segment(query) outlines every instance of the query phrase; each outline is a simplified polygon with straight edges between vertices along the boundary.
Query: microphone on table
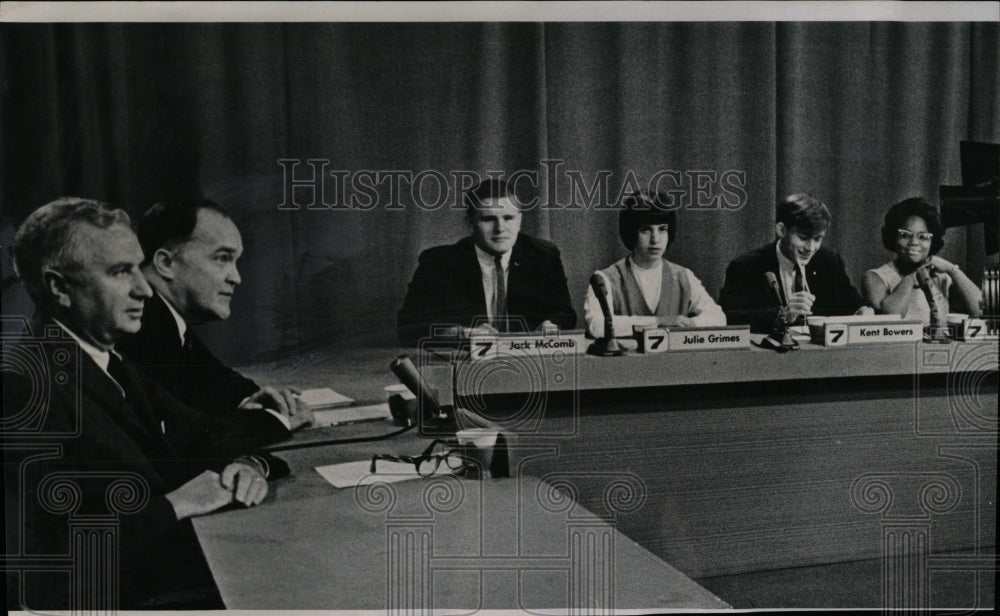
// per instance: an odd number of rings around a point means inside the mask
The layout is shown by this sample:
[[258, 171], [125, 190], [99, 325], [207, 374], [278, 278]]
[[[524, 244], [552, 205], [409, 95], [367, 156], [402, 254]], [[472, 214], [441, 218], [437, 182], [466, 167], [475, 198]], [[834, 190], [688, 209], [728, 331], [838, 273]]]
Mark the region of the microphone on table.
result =
[[773, 294], [780, 308], [780, 313], [774, 328], [772, 332], [764, 339], [763, 344], [766, 347], [781, 351], [793, 350], [798, 348], [798, 344], [791, 335], [788, 324], [785, 318], [788, 311], [788, 304], [782, 291], [776, 275], [771, 271], [766, 271], [764, 275], [767, 283]]
[[924, 341], [944, 343], [951, 341], [947, 320], [948, 307], [947, 300], [937, 289], [932, 277], [937, 270], [932, 266], [918, 267], [915, 272], [920, 292], [924, 294], [930, 309], [930, 322], [925, 328]]
[[590, 285], [596, 296], [604, 318], [604, 336], [594, 341], [589, 347], [587, 352], [592, 355], [603, 356], [620, 356], [625, 354], [626, 350], [620, 346], [616, 339], [613, 324], [613, 314], [607, 300], [607, 284], [603, 274], [596, 272], [590, 277]]
[[431, 422], [447, 419], [447, 415], [443, 410], [436, 396], [414, 365], [408, 355], [402, 354], [390, 363], [390, 369], [403, 384], [416, 396], [424, 410], [422, 417]]

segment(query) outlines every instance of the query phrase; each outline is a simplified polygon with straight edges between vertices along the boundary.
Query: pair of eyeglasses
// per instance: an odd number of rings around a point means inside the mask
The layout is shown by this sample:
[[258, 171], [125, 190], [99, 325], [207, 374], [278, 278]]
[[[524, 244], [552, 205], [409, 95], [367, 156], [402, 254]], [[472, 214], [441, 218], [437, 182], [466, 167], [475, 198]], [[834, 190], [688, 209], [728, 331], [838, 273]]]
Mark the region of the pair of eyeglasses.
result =
[[[458, 441], [436, 439], [418, 456], [400, 456], [385, 454], [377, 454], [372, 457], [370, 468], [370, 473], [377, 474], [377, 461], [386, 461], [413, 464], [418, 474], [424, 478], [436, 474], [443, 463], [449, 471], [455, 472], [464, 468], [465, 464]], [[440, 453], [433, 453], [438, 446], [442, 447]]]
[[897, 229], [897, 239], [908, 242], [916, 237], [919, 242], [924, 243], [930, 243], [935, 235], [929, 232], [920, 232], [915, 234], [907, 230], [901, 229]]

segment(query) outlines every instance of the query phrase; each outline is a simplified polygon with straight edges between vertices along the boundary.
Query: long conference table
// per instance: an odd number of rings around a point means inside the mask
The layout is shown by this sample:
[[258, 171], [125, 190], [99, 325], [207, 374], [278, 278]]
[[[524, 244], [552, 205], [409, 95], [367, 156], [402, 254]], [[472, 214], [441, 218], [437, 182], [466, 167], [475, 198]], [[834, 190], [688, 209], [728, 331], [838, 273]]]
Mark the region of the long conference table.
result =
[[[615, 529], [607, 519], [587, 511], [556, 486], [529, 476], [479, 481], [448, 474], [389, 483], [393, 475], [378, 475], [378, 483], [337, 489], [312, 469], [318, 466], [369, 459], [377, 453], [418, 455], [427, 441], [413, 432], [389, 440], [299, 449], [278, 454], [289, 462], [293, 476], [272, 482], [272, 491], [262, 506], [234, 510], [194, 519], [195, 528], [227, 609], [375, 611], [392, 614], [468, 613], [491, 610], [552, 614], [681, 609], [726, 609], [729, 605]], [[381, 422], [317, 430], [297, 439], [296, 444], [322, 438], [359, 438], [388, 431]]]
[[[564, 495], [574, 503], [573, 512], [612, 527], [615, 549], [639, 549], [639, 558], [608, 559], [618, 584], [634, 562], [654, 562], [652, 582], [640, 574], [629, 592], [613, 587], [617, 607], [717, 607], [725, 605], [687, 579], [883, 557], [883, 582], [919, 594], [935, 572], [984, 577], [995, 572], [998, 372], [998, 342], [896, 343], [829, 348], [808, 344], [784, 355], [762, 349], [682, 352], [603, 358], [580, 354], [454, 362], [418, 349], [376, 348], [314, 352], [284, 362], [245, 367], [244, 372], [261, 382], [304, 387], [330, 387], [365, 404], [383, 400], [383, 387], [397, 382], [387, 366], [397, 355], [408, 352], [444, 403], [459, 406], [483, 424], [501, 427], [508, 436], [512, 479], [462, 483], [473, 502], [532, 503], [545, 550], [565, 555], [570, 517], [545, 520], [556, 510], [538, 500], [540, 494]], [[354, 550], [389, 531], [387, 518], [341, 552], [323, 542], [323, 532], [344, 534], [337, 521], [358, 497], [313, 485], [322, 480], [309, 467], [377, 452], [418, 453], [419, 436], [410, 433], [402, 440], [311, 449], [280, 453], [295, 470], [261, 509], [204, 517], [195, 524], [225, 598], [230, 580], [242, 575], [243, 551], [228, 549], [255, 536], [272, 552], [280, 540], [327, 547], [348, 571], [386, 570], [382, 551], [362, 561]], [[476, 597], [502, 597], [502, 607], [518, 609], [513, 598], [530, 586], [533, 606], [608, 605], [568, 583], [495, 582], [498, 593], [444, 590], [436, 606], [474, 606]], [[384, 608], [390, 595], [379, 576], [354, 589]], [[416, 503], [423, 489], [418, 481], [395, 485], [399, 502]], [[336, 434], [390, 430], [387, 422], [327, 428]], [[301, 608], [363, 608], [333, 601], [303, 601]], [[670, 596], [649, 594], [644, 584], [670, 580]], [[499, 534], [531, 535], [508, 519]], [[323, 529], [302, 521], [328, 511]], [[286, 518], [294, 521], [276, 536], [271, 523]], [[489, 586], [483, 567], [474, 574], [480, 590]], [[310, 588], [319, 583], [313, 569], [302, 567]], [[231, 589], [234, 598], [251, 591], [246, 584]], [[270, 510], [276, 520], [256, 525]], [[532, 560], [526, 568], [545, 579]], [[319, 438], [320, 430], [296, 439]], [[545, 596], [541, 588], [561, 590]]]

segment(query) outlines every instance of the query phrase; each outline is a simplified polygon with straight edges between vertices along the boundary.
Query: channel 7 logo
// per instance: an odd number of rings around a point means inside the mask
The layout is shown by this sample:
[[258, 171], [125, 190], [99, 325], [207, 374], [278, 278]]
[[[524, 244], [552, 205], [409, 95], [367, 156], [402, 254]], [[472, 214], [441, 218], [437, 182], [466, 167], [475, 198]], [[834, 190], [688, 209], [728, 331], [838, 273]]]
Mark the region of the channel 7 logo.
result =
[[[439, 392], [441, 398], [504, 430], [523, 436], [570, 436], [577, 433], [579, 413], [579, 355], [585, 351], [585, 343], [581, 332], [552, 332], [548, 333], [494, 333], [474, 334], [465, 339], [432, 336], [420, 341], [417, 367], [423, 373], [440, 373], [444, 369], [448, 375], [448, 392]], [[529, 332], [522, 318], [512, 319], [512, 331]], [[463, 415], [457, 412], [458, 429], [475, 427]]]

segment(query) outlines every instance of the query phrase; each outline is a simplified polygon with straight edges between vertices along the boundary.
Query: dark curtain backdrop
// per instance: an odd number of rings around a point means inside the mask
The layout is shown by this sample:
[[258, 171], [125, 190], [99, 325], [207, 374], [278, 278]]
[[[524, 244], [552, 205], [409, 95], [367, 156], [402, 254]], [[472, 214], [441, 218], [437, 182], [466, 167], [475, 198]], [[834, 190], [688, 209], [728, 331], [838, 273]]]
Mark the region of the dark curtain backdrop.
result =
[[[502, 171], [538, 171], [538, 191], [522, 183], [519, 195], [553, 205], [553, 194], [565, 207], [536, 207], [525, 214], [524, 230], [555, 242], [561, 249], [579, 316], [588, 275], [625, 254], [617, 238], [617, 212], [586, 204], [585, 196], [571, 191], [570, 170], [590, 183], [605, 172], [612, 197], [632, 174], [642, 183], [659, 170], [742, 172], [744, 198], [721, 207], [683, 207], [678, 236], [666, 256], [693, 269], [716, 297], [729, 259], [772, 238], [776, 197], [795, 191], [811, 191], [830, 205], [835, 219], [827, 244], [843, 253], [853, 280], [890, 257], [877, 240], [883, 213], [892, 202], [917, 194], [936, 202], [940, 183], [960, 184], [958, 144], [961, 139], [1000, 141], [1000, 48], [997, 23], [883, 23], [185, 24], [3, 25], [2, 36], [2, 202], [5, 260], [4, 314], [22, 305], [9, 283], [9, 231], [32, 209], [63, 193], [103, 198], [137, 216], [166, 195], [201, 194], [230, 206], [244, 235], [243, 280], [229, 321], [207, 326], [202, 331], [224, 358], [242, 363], [323, 346], [393, 344], [395, 317], [420, 250], [467, 235], [462, 213], [446, 205], [433, 210], [417, 206], [406, 190], [390, 206], [389, 182], [378, 186], [379, 203], [371, 209], [277, 209], [285, 197], [281, 159], [326, 159], [327, 170]], [[950, 231], [944, 255], [967, 265], [976, 249], [975, 231]], [[426, 182], [425, 202], [436, 196], [435, 182]], [[705, 182], [718, 197], [719, 183]]]

